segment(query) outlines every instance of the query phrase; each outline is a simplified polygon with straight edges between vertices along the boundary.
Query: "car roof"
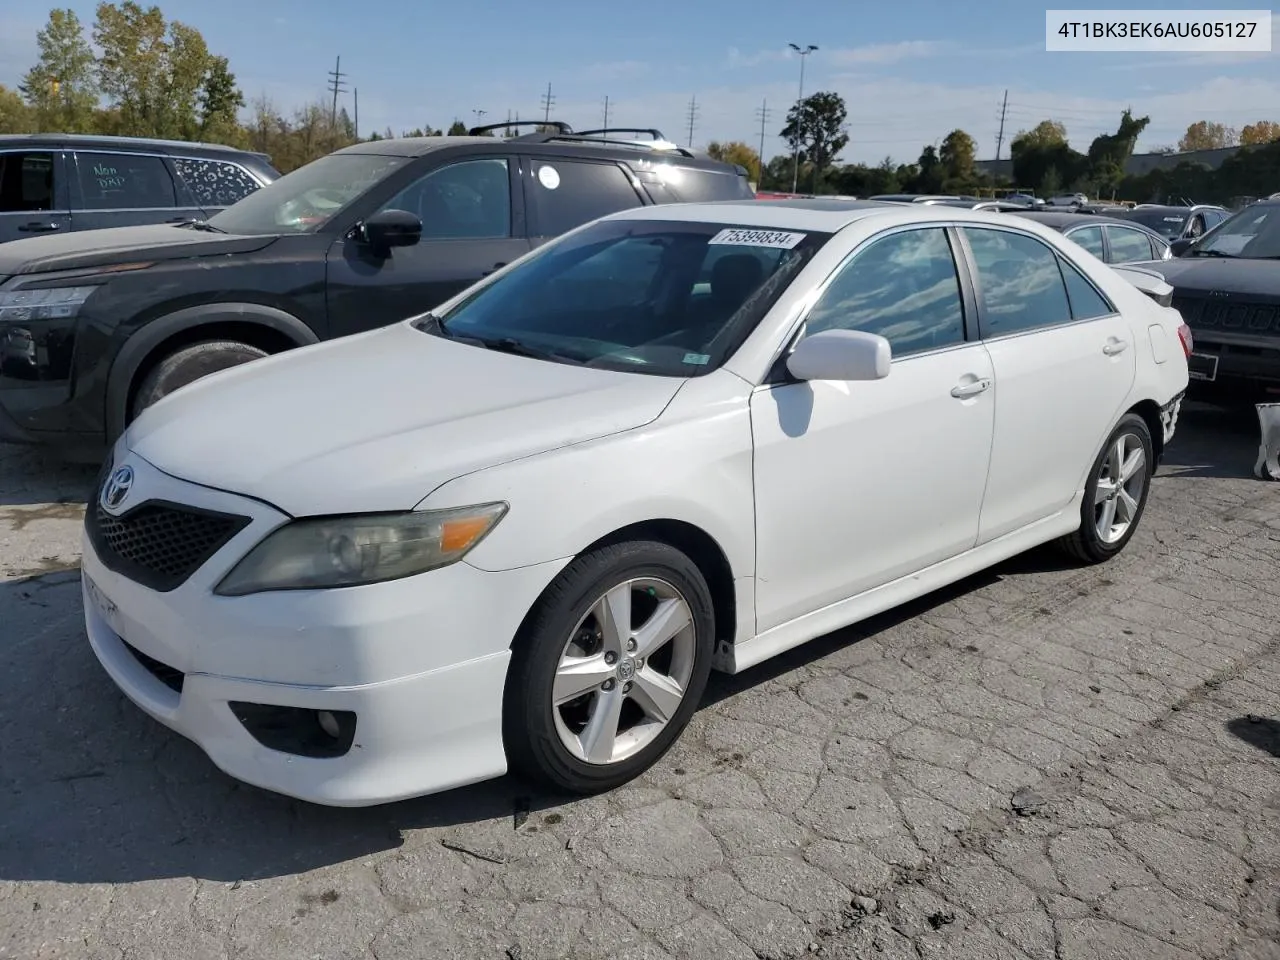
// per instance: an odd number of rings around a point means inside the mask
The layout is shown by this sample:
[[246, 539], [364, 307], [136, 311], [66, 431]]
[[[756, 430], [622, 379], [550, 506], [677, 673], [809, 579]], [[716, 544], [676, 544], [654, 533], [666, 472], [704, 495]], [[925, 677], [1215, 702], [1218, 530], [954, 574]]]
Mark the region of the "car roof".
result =
[[1057, 229], [1061, 229], [1075, 225], [1097, 223], [1103, 224], [1107, 223], [1128, 226], [1135, 226], [1132, 222], [1104, 214], [1095, 214], [1033, 210], [1020, 210], [1010, 212], [1016, 216], [1035, 220]]
[[161, 152], [214, 152], [266, 158], [265, 154], [248, 151], [222, 144], [154, 138], [124, 137], [96, 135], [52, 133], [31, 134], [0, 134], [0, 148], [15, 146], [65, 145], [74, 147], [115, 149], [124, 148], [157, 150]]

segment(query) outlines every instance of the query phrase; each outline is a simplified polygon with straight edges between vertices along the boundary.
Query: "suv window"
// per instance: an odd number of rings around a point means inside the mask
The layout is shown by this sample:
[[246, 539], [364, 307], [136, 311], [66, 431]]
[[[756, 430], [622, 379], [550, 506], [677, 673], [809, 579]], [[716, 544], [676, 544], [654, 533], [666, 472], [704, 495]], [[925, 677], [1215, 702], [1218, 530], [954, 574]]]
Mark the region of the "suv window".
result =
[[190, 189], [196, 204], [202, 207], [222, 207], [229, 206], [258, 189], [260, 185], [244, 168], [231, 162], [179, 157], [173, 160], [178, 173]]
[[54, 158], [51, 152], [12, 152], [0, 154], [0, 213], [13, 212], [48, 211], [54, 208], [54, 185], [53, 180]]
[[963, 231], [973, 255], [980, 304], [987, 337], [997, 337], [1071, 321], [1072, 314], [1056, 253], [1039, 240], [1026, 235], [996, 229], [964, 227]]
[[895, 357], [961, 343], [964, 339], [963, 307], [956, 266], [944, 228], [926, 228], [897, 233], [875, 241], [857, 253], [841, 267], [806, 318], [806, 335], [830, 329], [858, 330], [878, 334], [889, 340]]
[[538, 236], [558, 236], [582, 224], [613, 212], [641, 206], [642, 202], [624, 171], [615, 163], [558, 159], [553, 161], [533, 160], [529, 192]]
[[668, 189], [684, 202], [704, 202], [741, 199], [751, 199], [753, 195], [745, 178], [734, 173], [721, 173], [713, 171], [681, 167], [676, 167], [678, 174], [667, 183]]
[[83, 209], [89, 210], [172, 207], [176, 205], [174, 182], [162, 158], [143, 155], [96, 153], [79, 153], [75, 159]]
[[1139, 231], [1126, 228], [1107, 226], [1107, 230], [1111, 251], [1109, 263], [1125, 263], [1153, 259], [1152, 245], [1149, 238]]
[[511, 236], [511, 194], [508, 161], [500, 158], [486, 158], [458, 162], [435, 169], [405, 188], [384, 205], [382, 209], [401, 209], [416, 214], [422, 222], [422, 239], [455, 239], [506, 238]]
[[1104, 249], [1102, 231], [1100, 226], [1095, 225], [1084, 227], [1071, 231], [1068, 235], [1071, 240], [1086, 249], [1099, 259], [1104, 259]]

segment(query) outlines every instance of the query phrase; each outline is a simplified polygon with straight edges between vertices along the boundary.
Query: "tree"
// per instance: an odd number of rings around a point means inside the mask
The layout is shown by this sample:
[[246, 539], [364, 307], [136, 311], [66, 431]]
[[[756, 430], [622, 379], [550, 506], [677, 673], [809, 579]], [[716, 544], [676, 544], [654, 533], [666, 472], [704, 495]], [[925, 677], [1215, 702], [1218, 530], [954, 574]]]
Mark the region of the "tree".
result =
[[1015, 182], [1020, 185], [1031, 186], [1045, 193], [1045, 185], [1051, 170], [1053, 175], [1051, 186], [1055, 192], [1062, 189], [1063, 181], [1074, 182], [1088, 167], [1088, 159], [1068, 145], [1063, 125], [1056, 121], [1044, 120], [1030, 130], [1019, 132], [1011, 142], [1011, 155]]
[[1243, 127], [1239, 135], [1239, 144], [1244, 145], [1258, 145], [1270, 143], [1280, 140], [1280, 123], [1264, 120], [1253, 124], [1249, 124]]
[[946, 135], [940, 146], [939, 157], [947, 179], [967, 184], [973, 181], [975, 174], [975, 164], [977, 145], [973, 138], [963, 130], [957, 129]]
[[819, 92], [794, 105], [788, 113], [786, 125], [780, 134], [793, 149], [812, 165], [815, 193], [818, 180], [847, 144], [849, 139], [845, 131], [847, 111], [844, 101], [838, 94], [831, 92]]
[[1049, 165], [1039, 183], [1039, 188], [1041, 193], [1048, 198], [1058, 194], [1062, 188], [1062, 181], [1057, 169], [1055, 166]]
[[1235, 145], [1238, 141], [1238, 134], [1234, 129], [1219, 123], [1202, 120], [1189, 125], [1179, 143], [1179, 150], [1184, 151], [1191, 151], [1217, 149]]
[[216, 56], [210, 58], [210, 63], [200, 94], [200, 123], [202, 139], [225, 141], [229, 137], [239, 133], [238, 113], [245, 104], [244, 96], [238, 88], [234, 74], [230, 72], [227, 57]]
[[92, 131], [94, 121], [94, 112], [100, 99], [94, 72], [95, 60], [79, 19], [71, 9], [55, 9], [50, 12], [47, 24], [37, 35], [39, 61], [22, 79], [19, 88], [26, 102], [31, 108], [35, 125], [49, 131], [80, 133]]
[[447, 134], [449, 136], [463, 136], [467, 135], [467, 127], [461, 120], [455, 120], [448, 129]]
[[0, 134], [17, 134], [35, 132], [33, 111], [23, 101], [17, 92], [0, 84]]
[[706, 151], [709, 156], [720, 161], [744, 167], [748, 172], [748, 180], [759, 183], [760, 175], [760, 158], [756, 150], [741, 141], [732, 141], [727, 143], [713, 142], [708, 145]]
[[1060, 122], [1052, 120], [1043, 120], [1029, 131], [1020, 131], [1014, 138], [1011, 145], [1020, 144], [1026, 149], [1044, 149], [1067, 146], [1068, 141], [1064, 125]]
[[927, 145], [923, 149], [917, 163], [918, 173], [912, 179], [911, 185], [913, 192], [928, 193], [938, 193], [942, 188], [944, 173], [944, 168], [937, 151], [933, 145]]
[[1135, 118], [1127, 108], [1123, 113], [1116, 133], [1100, 135], [1091, 143], [1087, 157], [1088, 163], [1088, 178], [1094, 185], [1094, 192], [1100, 196], [1107, 192], [1114, 197], [1136, 146], [1137, 139], [1150, 123], [1149, 117]]

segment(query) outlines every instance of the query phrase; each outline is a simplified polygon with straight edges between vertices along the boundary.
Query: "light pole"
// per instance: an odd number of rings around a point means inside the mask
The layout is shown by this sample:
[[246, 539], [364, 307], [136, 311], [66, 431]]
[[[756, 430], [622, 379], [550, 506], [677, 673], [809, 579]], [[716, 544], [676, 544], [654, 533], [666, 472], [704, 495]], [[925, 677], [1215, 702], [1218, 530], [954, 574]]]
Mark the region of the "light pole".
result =
[[802, 47], [794, 43], [789, 43], [789, 47], [798, 53], [801, 60], [800, 78], [797, 105], [797, 128], [795, 132], [797, 136], [793, 148], [793, 180], [792, 193], [797, 192], [798, 181], [799, 125], [799, 119], [801, 115], [803, 100], [805, 61], [810, 54], [818, 50], [817, 46], [812, 44]]

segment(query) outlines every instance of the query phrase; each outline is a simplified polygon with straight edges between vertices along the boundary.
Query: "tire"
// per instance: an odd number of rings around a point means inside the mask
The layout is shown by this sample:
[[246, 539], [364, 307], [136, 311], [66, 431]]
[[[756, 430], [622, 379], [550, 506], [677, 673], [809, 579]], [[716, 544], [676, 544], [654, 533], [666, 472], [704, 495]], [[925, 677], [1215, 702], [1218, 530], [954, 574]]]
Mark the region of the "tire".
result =
[[[1120, 553], [1136, 531], [1144, 512], [1155, 467], [1154, 447], [1148, 426], [1140, 416], [1130, 413], [1121, 418], [1092, 465], [1081, 509], [1081, 523], [1079, 528], [1059, 541], [1059, 545], [1076, 560], [1088, 564], [1102, 563]], [[1134, 473], [1118, 486], [1113, 483], [1120, 443], [1124, 444], [1124, 459], [1127, 463], [1140, 449], [1143, 456]], [[1116, 523], [1108, 525], [1104, 523], [1107, 510]], [[1119, 520], [1122, 516], [1125, 521], [1122, 530]], [[1108, 489], [1115, 491], [1108, 496]]]
[[[574, 560], [547, 589], [530, 614], [516, 642], [505, 691], [503, 719], [505, 749], [512, 770], [551, 788], [577, 794], [591, 794], [613, 789], [641, 774], [663, 756], [687, 725], [705, 692], [714, 649], [715, 619], [710, 591], [698, 567], [680, 551], [659, 542], [628, 542], [600, 548]], [[610, 631], [606, 596], [615, 600], [625, 594], [632, 608], [632, 621], [623, 631]], [[672, 638], [646, 650], [644, 626], [656, 624], [661, 616], [670, 628], [688, 619], [684, 628], [654, 634]], [[580, 689], [586, 692], [556, 706], [556, 683], [562, 699]], [[560, 670], [563, 658], [572, 658], [573, 674]], [[642, 645], [632, 652], [626, 642], [637, 637]], [[600, 729], [615, 736], [595, 737]]]
[[130, 408], [130, 419], [134, 419], [145, 409], [176, 390], [210, 374], [268, 356], [267, 352], [256, 347], [237, 341], [216, 340], [200, 342], [180, 349], [162, 359], [150, 369], [139, 385]]

